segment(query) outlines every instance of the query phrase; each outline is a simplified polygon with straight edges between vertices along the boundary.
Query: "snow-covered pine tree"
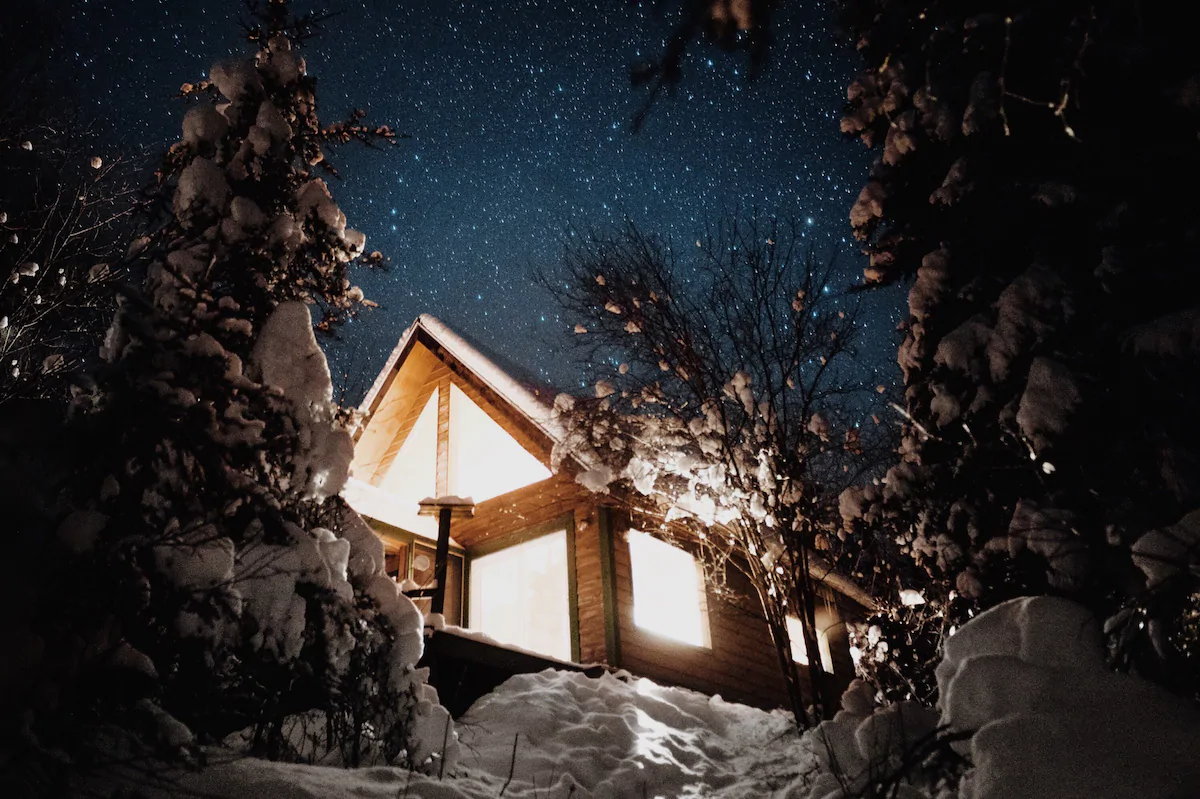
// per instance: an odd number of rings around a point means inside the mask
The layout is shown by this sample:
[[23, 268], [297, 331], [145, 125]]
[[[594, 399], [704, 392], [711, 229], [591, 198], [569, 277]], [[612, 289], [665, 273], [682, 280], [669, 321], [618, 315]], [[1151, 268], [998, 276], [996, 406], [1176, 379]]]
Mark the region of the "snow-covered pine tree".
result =
[[[1200, 168], [1195, 142], [1200, 125], [1200, 77], [1191, 58], [1195, 9], [1105, 2], [968, 6], [844, 0], [837, 5], [867, 65], [851, 84], [842, 128], [880, 154], [849, 218], [870, 256], [865, 282], [872, 285], [912, 279], [904, 340], [898, 356], [905, 378], [907, 415], [901, 458], [882, 486], [868, 486], [846, 495], [843, 512], [852, 530], [890, 529], [905, 560], [923, 570], [932, 607], [926, 645], [966, 613], [1024, 592], [1067, 594], [1109, 618], [1120, 657], [1175, 688], [1195, 694], [1200, 687], [1200, 586], [1196, 581], [1200, 550], [1200, 432], [1192, 389], [1200, 378], [1200, 284], [1196, 184]], [[910, 676], [930, 661], [928, 652], [915, 655]], [[893, 637], [889, 658], [912, 644]], [[898, 694], [911, 693], [914, 686], [889, 680]]]
[[366, 126], [357, 112], [348, 122], [322, 127], [317, 116], [314, 82], [296, 48], [307, 21], [293, 19], [285, 2], [273, 0], [260, 10], [254, 57], [218, 63], [206, 81], [184, 86], [182, 94], [197, 101], [184, 119], [182, 140], [170, 149], [158, 178], [166, 218], [160, 229], [135, 245], [134, 266], [145, 282], [127, 293], [105, 340], [94, 390], [79, 397], [74, 429], [82, 487], [57, 531], [74, 593], [42, 607], [43, 615], [89, 633], [90, 670], [115, 665], [138, 675], [136, 690], [120, 695], [81, 692], [75, 720], [92, 712], [97, 721], [145, 722], [167, 751], [249, 727], [248, 744], [263, 754], [294, 757], [302, 743], [288, 737], [286, 716], [313, 711], [323, 712], [322, 739], [348, 762], [379, 758], [437, 766], [455, 745], [448, 714], [430, 698], [414, 665], [422, 651], [421, 614], [384, 573], [382, 543], [338, 497], [353, 452], [347, 417], [332, 404], [330, 372], [314, 334], [308, 304], [317, 304], [328, 321], [349, 312], [363, 297], [347, 278], [347, 265], [361, 254], [365, 237], [351, 229], [316, 170], [325, 167], [324, 146], [354, 138], [392, 141], [391, 129]]

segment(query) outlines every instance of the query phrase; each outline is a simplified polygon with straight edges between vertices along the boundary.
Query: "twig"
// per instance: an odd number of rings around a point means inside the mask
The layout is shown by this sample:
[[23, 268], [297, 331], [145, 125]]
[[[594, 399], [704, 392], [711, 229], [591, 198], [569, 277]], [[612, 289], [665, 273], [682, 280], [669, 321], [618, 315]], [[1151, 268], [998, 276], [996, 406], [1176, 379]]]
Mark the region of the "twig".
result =
[[499, 794], [499, 797], [502, 797], [512, 781], [515, 770], [515, 765], [517, 746], [519, 736], [519, 732], [514, 733], [514, 741], [508, 777]]
[[897, 403], [893, 401], [888, 404], [911, 423], [924, 435], [929, 439], [940, 440], [939, 437], [931, 433], [905, 409]]
[[449, 714], [447, 714], [443, 740], [443, 744], [441, 752], [441, 761], [439, 769], [439, 780], [444, 779], [444, 772], [447, 758], [446, 753], [448, 745], [448, 740], [450, 731], [451, 721]]

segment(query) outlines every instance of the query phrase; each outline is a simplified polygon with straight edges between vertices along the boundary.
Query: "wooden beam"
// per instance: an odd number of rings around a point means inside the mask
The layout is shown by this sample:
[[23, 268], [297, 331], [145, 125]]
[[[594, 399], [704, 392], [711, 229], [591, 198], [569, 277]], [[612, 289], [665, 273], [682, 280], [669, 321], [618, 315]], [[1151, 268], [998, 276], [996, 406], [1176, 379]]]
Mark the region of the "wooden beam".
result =
[[609, 665], [620, 666], [620, 642], [615, 573], [612, 509], [601, 505], [597, 510], [601, 576], [603, 613], [605, 629], [605, 639], [606, 661]]
[[446, 578], [448, 559], [451, 519], [453, 509], [449, 507], [441, 507], [439, 511], [439, 528], [438, 539], [435, 554], [435, 582], [430, 611], [434, 614], [442, 614], [444, 609]]
[[474, 506], [460, 501], [456, 498], [447, 498], [439, 500], [433, 499], [420, 501], [419, 515], [437, 515], [439, 520], [439, 529], [435, 555], [434, 586], [431, 605], [431, 613], [438, 614], [443, 613], [449, 548], [451, 521], [453, 517], [470, 518], [474, 513]]
[[451, 379], [449, 374], [445, 374], [438, 380], [437, 451], [436, 494], [440, 497], [449, 495], [450, 425], [450, 393]]

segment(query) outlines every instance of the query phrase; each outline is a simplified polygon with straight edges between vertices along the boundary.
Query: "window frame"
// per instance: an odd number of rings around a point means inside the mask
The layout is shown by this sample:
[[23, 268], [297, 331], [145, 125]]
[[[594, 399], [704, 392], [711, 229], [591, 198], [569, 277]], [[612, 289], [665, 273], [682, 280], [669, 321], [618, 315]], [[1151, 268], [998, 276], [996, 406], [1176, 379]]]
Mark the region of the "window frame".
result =
[[571, 662], [579, 662], [581, 654], [576, 564], [575, 513], [568, 512], [550, 520], [482, 542], [466, 551], [464, 560], [463, 599], [463, 627], [470, 628], [471, 563], [474, 558], [485, 556], [565, 530], [567, 570], [568, 611]]
[[[364, 517], [372, 531], [383, 541], [386, 552], [389, 545], [405, 545], [406, 551], [402, 572], [402, 576], [398, 582], [412, 578], [415, 553], [415, 544], [419, 543], [436, 551], [437, 541], [371, 517]], [[464, 548], [451, 543], [448, 554], [453, 557], [458, 557], [462, 562], [463, 579], [461, 581], [459, 595], [460, 625], [465, 627], [466, 611], [466, 604], [468, 597], [467, 588], [468, 554]]]
[[[700, 651], [713, 652], [714, 648], [712, 629], [712, 612], [710, 608], [710, 598], [702, 564], [696, 553], [688, 548], [666, 540], [649, 532], [630, 527], [624, 531], [623, 539], [629, 558], [629, 570], [631, 605], [629, 611], [629, 619], [632, 626], [639, 634], [649, 636], [662, 641]], [[638, 624], [636, 607], [638, 600], [636, 588], [634, 547], [629, 536], [633, 534], [639, 534], [684, 553], [690, 557], [697, 572], [698, 588], [698, 598], [701, 603], [700, 612], [703, 642], [698, 644], [683, 640]]]

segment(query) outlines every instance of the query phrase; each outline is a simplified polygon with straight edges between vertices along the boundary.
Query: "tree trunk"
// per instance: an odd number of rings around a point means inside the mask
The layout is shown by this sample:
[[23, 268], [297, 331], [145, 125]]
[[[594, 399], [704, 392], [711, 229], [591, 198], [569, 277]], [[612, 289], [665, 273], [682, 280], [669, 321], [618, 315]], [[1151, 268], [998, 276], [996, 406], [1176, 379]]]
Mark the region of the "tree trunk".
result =
[[803, 638], [808, 658], [809, 678], [813, 696], [814, 714], [819, 720], [831, 718], [837, 705], [835, 697], [831, 696], [832, 690], [821, 658], [819, 640], [816, 630], [815, 617], [816, 590], [806, 572], [805, 577], [797, 587], [802, 606], [800, 616]]
[[769, 627], [787, 692], [791, 710], [793, 714], [798, 728], [802, 730], [810, 728], [813, 720], [809, 718], [805, 705], [802, 686], [802, 679], [796, 664], [791, 655], [790, 639], [786, 627], [786, 622], [781, 624], [771, 619], [771, 610], [765, 606], [763, 611], [767, 614]]

